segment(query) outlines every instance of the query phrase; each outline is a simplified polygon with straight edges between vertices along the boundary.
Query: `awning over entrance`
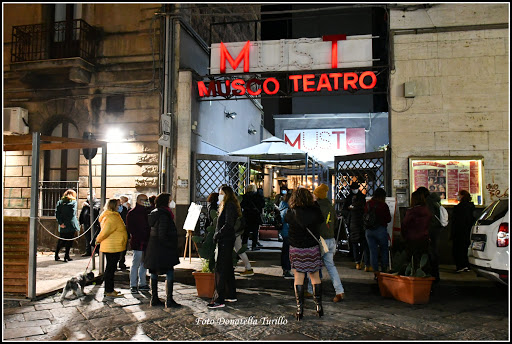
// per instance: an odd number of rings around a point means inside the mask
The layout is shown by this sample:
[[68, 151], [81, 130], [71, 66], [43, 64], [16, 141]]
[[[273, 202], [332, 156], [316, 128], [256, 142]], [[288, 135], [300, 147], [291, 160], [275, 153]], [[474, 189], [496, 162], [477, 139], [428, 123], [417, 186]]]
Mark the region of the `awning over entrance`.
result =
[[257, 145], [243, 149], [228, 153], [228, 155], [235, 156], [245, 156], [250, 158], [251, 160], [256, 161], [274, 163], [278, 161], [286, 161], [287, 163], [300, 161], [301, 164], [307, 157], [307, 152], [301, 150], [286, 144], [284, 140], [283, 140], [274, 136], [273, 137], [263, 140]]

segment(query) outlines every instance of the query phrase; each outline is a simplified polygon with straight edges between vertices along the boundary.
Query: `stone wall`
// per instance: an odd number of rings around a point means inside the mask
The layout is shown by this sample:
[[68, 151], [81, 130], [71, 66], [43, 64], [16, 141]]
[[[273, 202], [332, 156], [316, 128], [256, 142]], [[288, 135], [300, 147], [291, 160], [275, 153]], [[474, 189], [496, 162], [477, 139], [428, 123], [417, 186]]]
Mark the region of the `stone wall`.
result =
[[4, 187], [3, 194], [3, 216], [28, 217], [30, 216], [31, 171], [31, 161], [32, 155], [31, 151], [9, 151], [3, 153], [3, 183]]
[[[484, 186], [497, 183], [502, 194], [509, 189], [509, 38], [508, 29], [495, 29], [475, 30], [478, 25], [508, 23], [508, 4], [478, 4], [439, 4], [427, 9], [405, 10], [391, 10], [391, 29], [394, 33], [394, 58], [392, 67], [390, 97], [391, 101], [390, 114], [391, 119], [392, 179], [408, 179], [408, 156], [484, 156]], [[449, 32], [415, 33], [403, 34], [400, 29], [421, 28], [442, 28], [452, 26], [467, 26], [467, 30]], [[404, 98], [404, 82], [416, 82], [416, 97]], [[495, 197], [484, 187], [484, 205], [489, 204]]]

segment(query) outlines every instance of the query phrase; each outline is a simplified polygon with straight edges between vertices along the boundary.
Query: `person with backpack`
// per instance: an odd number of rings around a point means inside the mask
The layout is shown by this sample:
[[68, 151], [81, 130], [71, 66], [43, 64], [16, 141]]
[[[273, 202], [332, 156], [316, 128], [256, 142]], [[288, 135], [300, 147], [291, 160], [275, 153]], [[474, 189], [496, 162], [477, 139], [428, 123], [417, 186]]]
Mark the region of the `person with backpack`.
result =
[[374, 277], [376, 280], [379, 269], [379, 251], [380, 249], [381, 271], [383, 272], [387, 272], [389, 267], [388, 265], [389, 257], [389, 246], [388, 239], [387, 224], [391, 221], [391, 217], [389, 207], [385, 201], [386, 193], [384, 189], [379, 188], [375, 190], [373, 197], [366, 203], [364, 210], [363, 225], [365, 228], [365, 236], [367, 240], [369, 248], [371, 265], [374, 272]]
[[[329, 187], [323, 183], [316, 187], [313, 193], [316, 203], [320, 208], [325, 220], [320, 226], [320, 236], [323, 237], [329, 249], [322, 257], [322, 260], [331, 279], [335, 292], [335, 297], [333, 298], [333, 302], [339, 302], [344, 299], [345, 296], [344, 289], [334, 262], [334, 256], [336, 252], [336, 240], [334, 237], [334, 229], [336, 213], [331, 201], [327, 197]], [[309, 279], [308, 286], [308, 290], [311, 283], [311, 279]]]

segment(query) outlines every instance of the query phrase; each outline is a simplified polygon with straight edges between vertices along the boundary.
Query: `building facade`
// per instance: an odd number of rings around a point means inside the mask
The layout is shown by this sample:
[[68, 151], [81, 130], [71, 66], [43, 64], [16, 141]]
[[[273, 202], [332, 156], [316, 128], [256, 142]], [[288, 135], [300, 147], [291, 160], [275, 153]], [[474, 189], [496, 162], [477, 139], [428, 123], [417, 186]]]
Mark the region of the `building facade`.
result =
[[[392, 154], [391, 173], [393, 180], [404, 180], [410, 185], [410, 157], [438, 158], [481, 157], [483, 161], [482, 206], [509, 193], [509, 4], [479, 4], [387, 5], [346, 7], [346, 12], [367, 18], [354, 33], [373, 33], [375, 27], [388, 32], [386, 45], [373, 47], [384, 51], [381, 61], [389, 66], [385, 84], [386, 94], [369, 96], [358, 105], [357, 96], [289, 99], [280, 100], [230, 99], [203, 100], [198, 97], [197, 82], [209, 75], [210, 47], [212, 43], [303, 37], [339, 33], [336, 28], [313, 24], [313, 32], [302, 25], [292, 34], [271, 29], [263, 23], [259, 5], [201, 5], [121, 4], [4, 4], [4, 108], [28, 109], [28, 130], [46, 135], [79, 138], [90, 131], [99, 140], [108, 141], [107, 198], [128, 195], [133, 206], [138, 193], [154, 194], [170, 190], [178, 206], [176, 210], [178, 229], [183, 224], [190, 202], [194, 200], [194, 154], [224, 155], [231, 151], [255, 145], [271, 134], [282, 135], [283, 127], [272, 119], [280, 115], [358, 113], [354, 118], [335, 124], [343, 127], [358, 126], [367, 120], [360, 113], [384, 114], [375, 120], [373, 130], [381, 129], [367, 141], [369, 151], [375, 150], [388, 139]], [[4, 216], [29, 216], [30, 195], [31, 151], [3, 153]], [[42, 153], [40, 179], [45, 182], [72, 181], [79, 190], [80, 206], [88, 191], [88, 162], [78, 150], [56, 151]], [[160, 115], [170, 113], [172, 124], [170, 149], [157, 144], [162, 132]], [[93, 160], [93, 187], [99, 195], [101, 154], [101, 149]], [[48, 229], [54, 225], [51, 210], [53, 200], [46, 204]], [[405, 84], [416, 87], [412, 95], [405, 93]], [[292, 14], [305, 8], [300, 7], [283, 8]], [[333, 128], [322, 123], [314, 123], [316, 128]], [[347, 21], [346, 30], [358, 24]], [[233, 119], [225, 115], [233, 112], [239, 115]], [[387, 195], [397, 195], [394, 188]]]
[[[409, 157], [416, 156], [447, 158], [478, 156], [483, 157], [483, 205], [489, 205], [493, 200], [508, 194], [510, 173], [509, 156], [510, 129], [509, 118], [510, 111], [509, 94], [510, 85], [509, 30], [509, 4], [437, 4], [424, 7], [403, 7], [390, 10], [392, 53], [390, 91], [391, 106], [390, 111], [391, 129], [392, 165], [393, 179], [409, 179]], [[407, 82], [415, 84], [417, 94], [412, 98], [405, 98], [404, 86]]]

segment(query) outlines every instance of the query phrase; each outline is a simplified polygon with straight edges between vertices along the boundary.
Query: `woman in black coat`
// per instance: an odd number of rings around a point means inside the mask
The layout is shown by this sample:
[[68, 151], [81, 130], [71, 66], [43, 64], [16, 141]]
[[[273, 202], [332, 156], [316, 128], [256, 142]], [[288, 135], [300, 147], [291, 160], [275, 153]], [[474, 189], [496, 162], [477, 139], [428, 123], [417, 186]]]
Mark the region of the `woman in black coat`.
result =
[[155, 202], [156, 208], [148, 215], [148, 221], [151, 228], [148, 245], [144, 254], [144, 267], [148, 269], [151, 274], [151, 295], [150, 306], [159, 306], [164, 304], [158, 298], [158, 290], [157, 285], [158, 279], [158, 275], [166, 274], [166, 297], [165, 308], [173, 307], [175, 308], [182, 307], [174, 301], [172, 297], [173, 290], [174, 270], [174, 266], [180, 264], [178, 250], [177, 246], [178, 242], [177, 229], [174, 222], [174, 216], [170, 207], [171, 195], [167, 193], [162, 193], [157, 196]]
[[220, 204], [217, 225], [213, 238], [217, 246], [217, 253], [215, 269], [215, 286], [214, 301], [206, 306], [212, 309], [224, 307], [225, 301], [232, 302], [237, 302], [233, 260], [233, 250], [236, 236], [234, 227], [237, 219], [242, 216], [241, 208], [236, 195], [230, 186], [225, 186], [220, 189], [219, 198]]
[[[369, 271], [370, 263], [370, 255], [363, 226], [363, 220], [364, 210], [366, 203], [365, 195], [359, 189], [359, 183], [353, 182], [350, 186], [352, 194], [347, 197], [346, 207], [345, 210], [348, 210], [350, 215], [349, 219], [349, 241], [350, 241], [354, 259], [356, 263], [356, 269], [360, 270], [364, 265], [369, 267], [365, 270]], [[364, 255], [364, 261], [362, 260]]]
[[304, 294], [304, 287], [303, 285], [306, 272], [311, 280], [313, 288], [313, 296], [316, 307], [317, 314], [319, 317], [323, 316], [322, 297], [322, 287], [320, 275], [320, 271], [322, 268], [322, 262], [320, 249], [318, 241], [320, 237], [320, 226], [325, 220], [319, 206], [315, 204], [310, 191], [304, 188], [299, 188], [293, 192], [289, 202], [290, 209], [285, 216], [285, 220], [289, 225], [289, 241], [290, 245], [289, 252], [291, 267], [294, 273], [294, 285], [297, 307], [295, 316], [297, 320], [301, 320], [303, 316]]
[[475, 221], [473, 214], [475, 209], [474, 203], [471, 200], [471, 195], [465, 190], [460, 190], [457, 197], [460, 202], [453, 209], [451, 231], [451, 239], [453, 242], [452, 251], [456, 266], [456, 272], [469, 271], [468, 250], [470, 243], [470, 235], [471, 229]]

